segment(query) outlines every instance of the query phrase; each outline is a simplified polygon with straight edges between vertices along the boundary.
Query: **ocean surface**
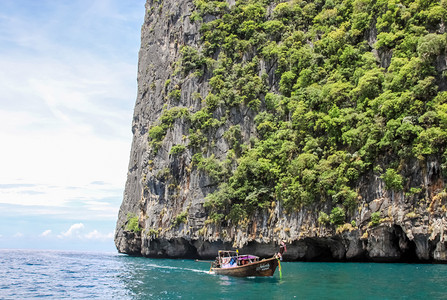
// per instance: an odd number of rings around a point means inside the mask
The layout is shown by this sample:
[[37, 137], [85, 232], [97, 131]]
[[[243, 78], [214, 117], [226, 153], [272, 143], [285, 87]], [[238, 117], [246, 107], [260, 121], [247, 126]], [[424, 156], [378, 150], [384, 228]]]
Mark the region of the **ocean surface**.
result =
[[109, 253], [17, 250], [0, 250], [0, 299], [29, 299], [33, 298], [60, 299], [250, 299], [447, 299], [447, 265], [344, 263], [298, 263], [282, 262], [282, 279], [277, 271], [273, 277], [263, 278], [234, 278], [209, 274], [209, 263], [186, 260], [150, 259]]

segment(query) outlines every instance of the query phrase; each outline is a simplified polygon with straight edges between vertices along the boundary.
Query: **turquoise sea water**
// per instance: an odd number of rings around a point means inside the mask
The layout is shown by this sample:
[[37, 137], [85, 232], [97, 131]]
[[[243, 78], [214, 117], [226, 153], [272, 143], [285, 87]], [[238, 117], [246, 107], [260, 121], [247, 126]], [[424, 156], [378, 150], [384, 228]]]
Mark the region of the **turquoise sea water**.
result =
[[28, 299], [37, 297], [51, 299], [245, 299], [447, 299], [447, 265], [389, 264], [354, 263], [282, 263], [282, 280], [277, 270], [274, 277], [264, 278], [234, 278], [208, 274], [209, 264], [190, 260], [179, 260], [151, 259], [114, 254], [49, 251], [11, 250], [0, 250], [0, 299]]

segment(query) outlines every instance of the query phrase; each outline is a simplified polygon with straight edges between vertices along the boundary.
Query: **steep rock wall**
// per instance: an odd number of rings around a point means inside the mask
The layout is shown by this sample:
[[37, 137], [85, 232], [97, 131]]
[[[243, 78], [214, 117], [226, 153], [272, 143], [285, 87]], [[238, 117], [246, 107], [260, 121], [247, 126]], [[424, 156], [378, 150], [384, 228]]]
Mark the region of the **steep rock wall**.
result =
[[[313, 261], [324, 260], [349, 261], [446, 261], [446, 239], [443, 232], [447, 228], [445, 183], [438, 158], [434, 158], [423, 162], [417, 161], [407, 165], [402, 171], [409, 186], [421, 186], [421, 190], [411, 195], [387, 190], [381, 177], [373, 171], [367, 172], [358, 183], [355, 189], [359, 191], [358, 209], [351, 213], [352, 225], [348, 223], [337, 228], [330, 224], [319, 222], [319, 211], [330, 211], [331, 203], [316, 203], [291, 212], [282, 207], [281, 201], [273, 202], [271, 206], [255, 213], [244, 221], [233, 225], [231, 221], [218, 224], [209, 221], [209, 215], [203, 206], [206, 196], [217, 189], [217, 181], [192, 164], [193, 152], [188, 148], [180, 155], [174, 155], [171, 150], [176, 145], [187, 145], [188, 123], [181, 118], [176, 118], [168, 129], [162, 142], [156, 150], [149, 143], [149, 130], [157, 121], [166, 109], [173, 107], [185, 107], [191, 112], [198, 112], [202, 106], [202, 101], [211, 90], [208, 81], [211, 76], [206, 69], [201, 76], [181, 76], [178, 71], [182, 45], [201, 48], [199, 22], [192, 22], [191, 18], [194, 8], [193, 0], [170, 1], [147, 0], [146, 15], [142, 30], [141, 49], [139, 54], [138, 93], [132, 126], [133, 138], [127, 183], [116, 227], [115, 242], [119, 252], [152, 257], [213, 258], [219, 249], [239, 248], [241, 252], [248, 252], [263, 256], [270, 256], [275, 252], [280, 241], [285, 240], [289, 247], [284, 259]], [[224, 160], [231, 146], [222, 136], [233, 125], [240, 125], [242, 142], [249, 144], [251, 138], [257, 135], [254, 122], [255, 112], [247, 107], [232, 108], [227, 123], [211, 133], [215, 142], [204, 151], [208, 157], [212, 155], [219, 160]], [[278, 89], [274, 63], [265, 62], [262, 67], [274, 91]], [[391, 53], [375, 52], [377, 59], [384, 67], [388, 67]], [[381, 218], [379, 225], [371, 225], [371, 213], [380, 212]], [[128, 227], [131, 218], [138, 218], [139, 230], [133, 230]], [[375, 34], [371, 33], [368, 37], [371, 43], [375, 43]], [[171, 96], [173, 90], [181, 91], [179, 97]], [[439, 65], [445, 64], [445, 60], [440, 59]], [[210, 20], [216, 17], [209, 15]]]

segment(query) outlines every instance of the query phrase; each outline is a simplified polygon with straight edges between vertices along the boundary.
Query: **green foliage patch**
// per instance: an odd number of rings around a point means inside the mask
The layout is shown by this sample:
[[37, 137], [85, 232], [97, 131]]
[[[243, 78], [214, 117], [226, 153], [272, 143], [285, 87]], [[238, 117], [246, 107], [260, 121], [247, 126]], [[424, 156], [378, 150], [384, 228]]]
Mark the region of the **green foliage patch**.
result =
[[163, 110], [159, 120], [158, 124], [155, 124], [150, 128], [148, 133], [151, 146], [156, 150], [157, 150], [165, 136], [169, 128], [173, 127], [175, 121], [180, 118], [187, 119], [189, 118], [189, 112], [187, 108], [181, 107], [174, 107], [168, 110]]
[[[289, 212], [312, 204], [329, 203], [335, 210], [328, 216], [320, 215], [322, 223], [342, 224], [357, 208], [359, 195], [356, 187], [361, 177], [376, 168], [381, 170], [380, 175], [388, 190], [405, 191], [404, 177], [396, 166], [435, 157], [447, 166], [447, 92], [441, 90], [445, 85], [445, 75], [439, 70], [438, 57], [446, 54], [447, 36], [442, 27], [447, 16], [446, 1], [376, 1], [354, 0], [314, 1], [238, 1], [230, 7], [226, 1], [195, 0], [194, 22], [200, 22], [201, 48], [183, 46], [181, 64], [183, 77], [198, 71], [210, 86], [211, 92], [203, 97], [200, 109], [190, 114], [178, 109], [163, 112], [159, 122], [150, 129], [149, 136], [154, 147], [161, 142], [176, 118], [190, 119], [189, 147], [194, 152], [193, 164], [219, 184], [215, 192], [208, 195], [205, 205], [214, 221], [228, 220], [238, 222], [256, 211], [265, 209], [273, 202], [281, 202]], [[232, 149], [224, 162], [205, 152], [212, 146], [218, 129], [225, 129], [224, 139]], [[234, 124], [231, 115], [253, 112], [257, 134], [247, 143], [241, 124]]]
[[339, 207], [334, 207], [331, 212], [330, 217], [329, 215], [330, 221], [330, 223], [336, 225], [340, 225], [345, 223], [345, 217], [346, 219], [345, 211], [343, 208]]
[[182, 145], [175, 145], [171, 148], [170, 153], [170, 154], [175, 155], [179, 155], [183, 153], [186, 149], [186, 146]]
[[142, 230], [140, 226], [139, 225], [139, 217], [134, 214], [129, 213], [127, 216], [127, 223], [125, 229], [126, 231], [130, 231], [136, 233], [140, 232]]
[[383, 179], [385, 183], [385, 187], [389, 190], [392, 190], [399, 191], [403, 189], [403, 180], [402, 176], [397, 173], [394, 169], [390, 168], [386, 170], [385, 174], [382, 175], [382, 179]]
[[378, 211], [379, 212], [375, 212], [371, 214], [371, 222], [368, 224], [371, 226], [376, 226], [380, 224], [381, 217], [381, 213]]
[[176, 216], [172, 223], [173, 226], [175, 227], [183, 223], [186, 223], [187, 221], [188, 212], [186, 211], [183, 212]]

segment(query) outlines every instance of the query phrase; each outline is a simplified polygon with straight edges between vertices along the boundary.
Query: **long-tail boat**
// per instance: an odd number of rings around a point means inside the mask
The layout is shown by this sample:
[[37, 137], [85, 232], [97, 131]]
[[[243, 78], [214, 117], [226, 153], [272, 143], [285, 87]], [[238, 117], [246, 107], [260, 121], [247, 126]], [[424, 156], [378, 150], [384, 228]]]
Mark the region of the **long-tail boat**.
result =
[[274, 254], [271, 258], [261, 259], [257, 256], [245, 254], [241, 256], [237, 250], [219, 250], [216, 259], [211, 266], [210, 271], [215, 274], [239, 277], [264, 276], [273, 276], [278, 264], [280, 268], [280, 261], [282, 258], [282, 254], [286, 249], [285, 245], [283, 242], [280, 248], [280, 252]]

